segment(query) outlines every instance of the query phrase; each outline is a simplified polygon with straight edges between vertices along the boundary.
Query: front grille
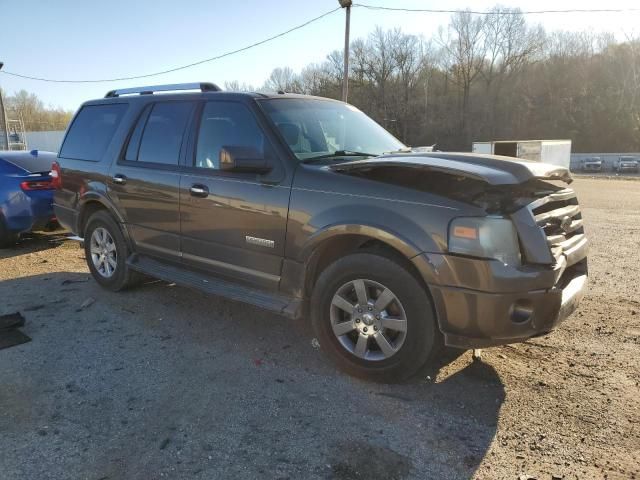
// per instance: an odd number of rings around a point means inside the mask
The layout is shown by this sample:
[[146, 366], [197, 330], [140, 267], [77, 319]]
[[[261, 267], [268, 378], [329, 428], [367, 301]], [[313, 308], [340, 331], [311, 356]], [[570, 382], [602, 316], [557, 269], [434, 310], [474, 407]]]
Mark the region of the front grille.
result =
[[585, 259], [587, 250], [587, 244], [580, 207], [575, 193], [572, 189], [566, 188], [534, 201], [530, 206], [536, 224], [544, 233], [549, 248], [555, 262], [554, 267], [557, 272], [557, 281], [565, 271]]

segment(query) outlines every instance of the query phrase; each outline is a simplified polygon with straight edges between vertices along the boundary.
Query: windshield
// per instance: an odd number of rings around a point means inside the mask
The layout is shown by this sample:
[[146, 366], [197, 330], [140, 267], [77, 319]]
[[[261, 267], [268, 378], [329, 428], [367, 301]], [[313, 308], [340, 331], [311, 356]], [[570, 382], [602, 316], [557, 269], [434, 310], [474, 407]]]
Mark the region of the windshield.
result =
[[303, 160], [323, 156], [344, 156], [351, 154], [376, 155], [407, 148], [403, 144], [370, 118], [353, 106], [338, 102], [313, 99], [281, 98], [260, 101], [264, 110], [278, 129], [297, 158]]

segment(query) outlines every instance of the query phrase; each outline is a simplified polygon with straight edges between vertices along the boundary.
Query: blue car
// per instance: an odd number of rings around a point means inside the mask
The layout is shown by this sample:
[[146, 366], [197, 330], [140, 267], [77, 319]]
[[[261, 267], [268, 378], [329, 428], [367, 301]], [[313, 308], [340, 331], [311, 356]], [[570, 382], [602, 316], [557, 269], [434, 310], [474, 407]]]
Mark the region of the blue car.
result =
[[56, 153], [34, 151], [0, 151], [0, 247], [7, 247], [15, 244], [21, 233], [31, 231], [32, 229], [44, 227], [54, 221], [52, 202], [54, 190], [58, 187], [61, 180], [57, 170], [52, 171], [52, 165], [56, 158]]

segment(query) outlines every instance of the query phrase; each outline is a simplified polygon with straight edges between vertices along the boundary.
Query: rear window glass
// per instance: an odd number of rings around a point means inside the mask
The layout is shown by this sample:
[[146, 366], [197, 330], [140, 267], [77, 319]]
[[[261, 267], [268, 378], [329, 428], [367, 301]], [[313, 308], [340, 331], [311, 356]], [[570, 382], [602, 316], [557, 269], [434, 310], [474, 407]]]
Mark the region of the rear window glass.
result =
[[115, 131], [119, 125], [127, 108], [127, 104], [110, 104], [106, 105], [91, 105], [83, 107], [74, 120], [61, 149], [60, 156], [66, 158], [95, 161], [100, 161], [113, 137]]

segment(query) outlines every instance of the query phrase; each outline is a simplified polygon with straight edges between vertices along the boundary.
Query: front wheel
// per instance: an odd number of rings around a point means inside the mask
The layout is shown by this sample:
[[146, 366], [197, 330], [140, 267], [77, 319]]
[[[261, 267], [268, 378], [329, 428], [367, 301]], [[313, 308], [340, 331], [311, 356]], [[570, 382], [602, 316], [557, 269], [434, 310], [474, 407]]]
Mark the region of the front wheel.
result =
[[323, 349], [341, 368], [354, 375], [377, 381], [391, 382], [404, 380], [417, 372], [437, 353], [441, 340], [430, 298], [421, 284], [406, 267], [389, 258], [371, 253], [355, 253], [338, 260], [323, 271], [315, 285], [311, 301], [311, 311], [313, 327]]

